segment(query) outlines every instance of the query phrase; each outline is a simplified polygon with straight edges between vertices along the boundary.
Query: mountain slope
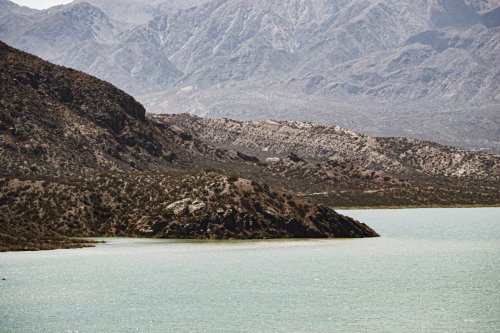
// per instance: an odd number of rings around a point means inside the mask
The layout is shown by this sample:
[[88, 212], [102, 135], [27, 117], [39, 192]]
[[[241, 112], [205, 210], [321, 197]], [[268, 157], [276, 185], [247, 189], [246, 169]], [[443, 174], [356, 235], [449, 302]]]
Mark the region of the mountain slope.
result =
[[79, 2], [16, 19], [10, 13], [0, 18], [0, 38], [20, 48], [42, 56], [52, 61], [79, 69], [110, 81], [138, 98], [150, 112], [183, 112], [240, 119], [262, 119], [305, 120], [339, 125], [372, 135], [416, 137], [453, 145], [500, 152], [498, 108], [500, 95], [498, 81], [500, 64], [499, 49], [498, 0], [368, 1], [319, 0], [253, 1], [214, 0], [185, 2], [156, 1], [145, 4], [139, 1], [113, 2], [93, 0], [91, 4]]
[[0, 0], [0, 16], [3, 16], [14, 13], [17, 14], [22, 14], [29, 15], [37, 12], [37, 10], [23, 6], [20, 6], [10, 1], [6, 0]]
[[34, 172], [58, 173], [60, 168], [64, 172], [73, 172], [81, 170], [108, 169], [131, 170], [139, 168], [149, 168], [153, 165], [168, 165], [175, 159], [183, 159], [181, 154], [166, 133], [161, 133], [146, 120], [144, 108], [131, 97], [108, 83], [98, 80], [78, 71], [56, 66], [27, 54], [13, 49], [2, 43], [0, 45], [2, 90], [0, 124], [2, 143], [0, 150], [2, 154], [1, 169], [26, 173], [30, 170]]

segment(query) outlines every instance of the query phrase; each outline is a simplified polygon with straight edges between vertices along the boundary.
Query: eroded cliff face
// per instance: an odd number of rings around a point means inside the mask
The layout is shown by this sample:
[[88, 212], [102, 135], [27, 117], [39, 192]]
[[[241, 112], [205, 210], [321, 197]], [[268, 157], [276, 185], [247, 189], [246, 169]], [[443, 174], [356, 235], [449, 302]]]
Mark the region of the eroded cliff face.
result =
[[258, 165], [259, 160], [253, 156], [209, 145], [175, 124], [151, 122], [145, 115], [144, 108], [131, 97], [111, 85], [80, 72], [54, 65], [0, 43], [0, 73], [2, 77], [0, 107], [0, 249], [31, 249], [57, 247], [71, 247], [78, 244], [58, 239], [68, 236], [112, 236], [117, 235], [199, 239], [311, 237], [364, 237], [377, 236], [376, 232], [365, 225], [336, 213], [330, 208], [300, 199], [293, 195], [275, 190], [262, 183], [231, 176], [225, 171], [203, 171], [208, 167], [224, 169], [225, 164], [234, 167]]

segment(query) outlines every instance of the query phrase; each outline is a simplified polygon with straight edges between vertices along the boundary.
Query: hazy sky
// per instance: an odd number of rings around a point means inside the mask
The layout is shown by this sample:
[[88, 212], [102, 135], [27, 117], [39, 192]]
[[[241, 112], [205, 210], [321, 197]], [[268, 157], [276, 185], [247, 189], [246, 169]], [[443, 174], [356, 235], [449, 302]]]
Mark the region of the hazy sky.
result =
[[66, 4], [72, 2], [72, 0], [11, 0], [11, 1], [20, 5], [26, 6], [31, 8], [42, 9], [49, 8], [49, 7], [61, 4]]

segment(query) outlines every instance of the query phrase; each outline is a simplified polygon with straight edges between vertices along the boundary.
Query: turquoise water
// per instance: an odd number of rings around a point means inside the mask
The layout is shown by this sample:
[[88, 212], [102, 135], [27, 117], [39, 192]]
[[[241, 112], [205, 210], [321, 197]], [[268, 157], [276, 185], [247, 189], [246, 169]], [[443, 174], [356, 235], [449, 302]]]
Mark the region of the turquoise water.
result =
[[0, 332], [427, 332], [500, 332], [500, 208], [482, 208], [477, 209], [426, 209], [349, 211], [343, 212], [373, 226], [383, 237], [374, 239], [231, 242], [183, 242], [162, 240], [110, 239], [108, 243], [88, 249], [0, 254], [0, 287]]

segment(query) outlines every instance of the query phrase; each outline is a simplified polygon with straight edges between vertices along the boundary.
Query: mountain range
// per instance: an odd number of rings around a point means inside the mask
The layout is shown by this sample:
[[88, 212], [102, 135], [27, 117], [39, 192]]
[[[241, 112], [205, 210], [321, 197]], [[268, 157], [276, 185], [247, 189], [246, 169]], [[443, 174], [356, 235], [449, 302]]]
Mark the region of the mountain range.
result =
[[376, 232], [364, 224], [338, 214], [327, 206], [440, 205], [499, 204], [500, 157], [485, 153], [473, 152], [414, 139], [369, 137], [340, 127], [294, 121], [243, 122], [224, 119], [215, 120], [187, 115], [164, 115], [146, 114], [146, 109], [131, 96], [110, 84], [76, 70], [58, 66], [0, 43], [0, 74], [2, 78], [0, 108], [0, 250], [82, 246], [82, 240], [73, 242], [65, 236], [137, 236], [204, 239], [209, 238], [356, 237], [377, 236]]
[[499, 86], [500, 52], [500, 0], [376, 0], [288, 0], [280, 1], [270, 0], [114, 1], [88, 0], [38, 11], [32, 11], [2, 0], [0, 4], [3, 13], [0, 18], [0, 39], [14, 46], [56, 63], [89, 73], [114, 84], [139, 100], [150, 113], [188, 113], [212, 117], [228, 117], [240, 120], [301, 120], [337, 125], [371, 135], [412, 137], [496, 153], [500, 152]]

